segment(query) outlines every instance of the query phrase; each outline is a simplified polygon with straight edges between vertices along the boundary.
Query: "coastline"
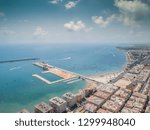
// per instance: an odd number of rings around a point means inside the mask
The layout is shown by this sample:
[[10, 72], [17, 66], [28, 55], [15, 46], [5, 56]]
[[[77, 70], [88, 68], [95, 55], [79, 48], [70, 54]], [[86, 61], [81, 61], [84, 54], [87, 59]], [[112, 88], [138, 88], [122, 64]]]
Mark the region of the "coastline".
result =
[[90, 75], [89, 77], [94, 79], [95, 80], [99, 82], [101, 82], [105, 84], [109, 82], [111, 80], [117, 77], [122, 71], [118, 71], [120, 72], [112, 72], [108, 73], [98, 74]]
[[105, 84], [109, 82], [111, 80], [115, 78], [124, 71], [126, 67], [129, 62], [128, 57], [126, 52], [123, 52], [123, 53], [126, 58], [124, 59], [126, 59], [124, 64], [122, 66], [120, 70], [117, 70], [105, 72], [100, 72], [95, 74], [87, 75], [88, 77], [92, 78], [97, 81], [100, 82], [104, 83]]

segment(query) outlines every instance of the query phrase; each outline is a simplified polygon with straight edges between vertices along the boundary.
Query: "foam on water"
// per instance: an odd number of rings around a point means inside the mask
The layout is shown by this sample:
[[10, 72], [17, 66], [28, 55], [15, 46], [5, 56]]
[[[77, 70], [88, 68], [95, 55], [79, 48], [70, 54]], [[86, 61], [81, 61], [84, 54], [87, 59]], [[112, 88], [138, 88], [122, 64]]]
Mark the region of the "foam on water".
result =
[[13, 67], [9, 69], [11, 71], [23, 68], [20, 66], [18, 67]]

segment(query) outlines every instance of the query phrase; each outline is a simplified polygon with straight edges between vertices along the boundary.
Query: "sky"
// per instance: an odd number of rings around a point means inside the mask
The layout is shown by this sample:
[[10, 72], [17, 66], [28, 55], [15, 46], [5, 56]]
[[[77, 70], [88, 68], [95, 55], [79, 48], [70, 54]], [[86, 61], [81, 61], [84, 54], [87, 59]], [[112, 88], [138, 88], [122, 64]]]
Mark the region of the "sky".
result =
[[150, 43], [150, 0], [0, 0], [0, 44], [4, 44], [8, 43], [15, 44], [45, 43], [108, 43]]

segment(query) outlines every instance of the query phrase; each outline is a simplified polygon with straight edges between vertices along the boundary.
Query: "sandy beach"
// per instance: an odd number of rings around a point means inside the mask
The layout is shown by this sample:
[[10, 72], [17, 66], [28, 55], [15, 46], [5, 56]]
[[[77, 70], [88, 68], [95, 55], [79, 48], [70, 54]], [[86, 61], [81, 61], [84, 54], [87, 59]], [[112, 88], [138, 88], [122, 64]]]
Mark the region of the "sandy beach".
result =
[[114, 72], [110, 73], [100, 74], [91, 75], [88, 77], [92, 78], [97, 81], [101, 82], [105, 84], [107, 83], [111, 80], [117, 77], [121, 72]]

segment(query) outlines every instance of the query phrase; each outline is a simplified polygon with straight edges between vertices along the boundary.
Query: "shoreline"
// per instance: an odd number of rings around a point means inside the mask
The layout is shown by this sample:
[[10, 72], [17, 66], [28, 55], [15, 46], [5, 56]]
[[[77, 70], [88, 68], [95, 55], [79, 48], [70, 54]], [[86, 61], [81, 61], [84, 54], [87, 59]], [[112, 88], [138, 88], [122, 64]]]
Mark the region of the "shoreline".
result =
[[99, 82], [101, 82], [105, 84], [109, 82], [111, 80], [117, 77], [122, 71], [117, 71], [119, 72], [114, 72], [99, 74], [101, 73], [97, 74], [91, 75], [89, 77], [94, 79], [95, 80]]
[[100, 72], [93, 74], [85, 75], [88, 77], [92, 78], [97, 81], [100, 82], [104, 83], [105, 84], [106, 84], [111, 80], [115, 78], [124, 71], [126, 67], [129, 62], [128, 57], [126, 52], [123, 52], [123, 53], [125, 57], [125, 62], [122, 66], [121, 69], [116, 70], [112, 71], [104, 72]]

